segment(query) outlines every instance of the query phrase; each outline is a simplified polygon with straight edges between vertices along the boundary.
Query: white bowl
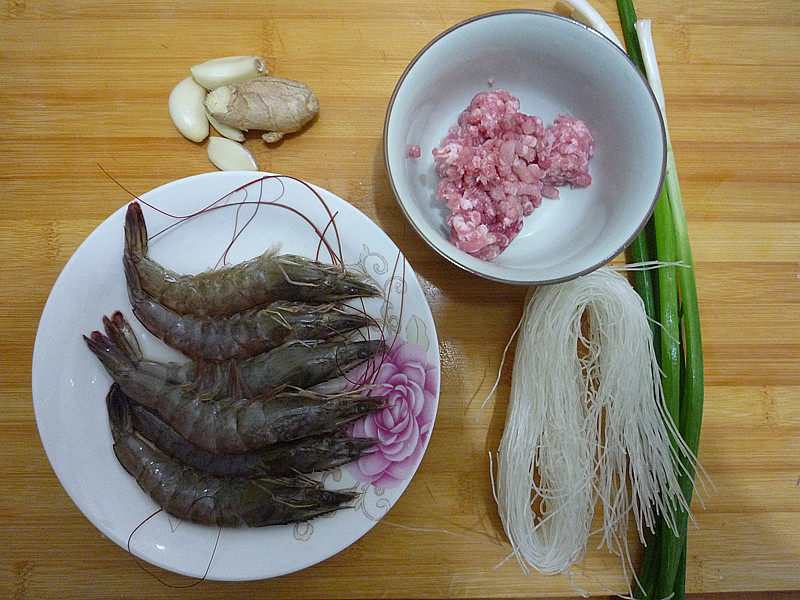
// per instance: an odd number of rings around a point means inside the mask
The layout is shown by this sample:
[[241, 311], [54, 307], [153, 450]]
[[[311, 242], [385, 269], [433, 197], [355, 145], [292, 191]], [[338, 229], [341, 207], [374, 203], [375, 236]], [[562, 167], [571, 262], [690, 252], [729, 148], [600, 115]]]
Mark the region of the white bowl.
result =
[[[595, 30], [562, 16], [538, 11], [512, 9], [478, 16], [458, 24], [439, 35], [419, 52], [400, 78], [388, 107], [384, 132], [384, 155], [390, 183], [404, 213], [423, 238], [437, 251], [458, 266], [489, 279], [518, 284], [552, 283], [572, 279], [606, 264], [627, 247], [649, 219], [662, 183], [666, 161], [666, 138], [660, 113], [648, 83], [623, 51]], [[504, 252], [490, 262], [474, 258], [448, 242], [447, 207], [434, 197], [438, 180], [432, 153], [476, 93], [501, 88], [520, 99], [520, 112], [541, 116], [547, 126], [561, 113], [585, 120], [595, 136], [595, 153], [589, 162], [592, 185], [577, 190], [562, 185], [558, 199], [546, 199], [525, 221], [523, 229]], [[421, 146], [421, 158], [409, 158], [407, 152], [411, 145]]]

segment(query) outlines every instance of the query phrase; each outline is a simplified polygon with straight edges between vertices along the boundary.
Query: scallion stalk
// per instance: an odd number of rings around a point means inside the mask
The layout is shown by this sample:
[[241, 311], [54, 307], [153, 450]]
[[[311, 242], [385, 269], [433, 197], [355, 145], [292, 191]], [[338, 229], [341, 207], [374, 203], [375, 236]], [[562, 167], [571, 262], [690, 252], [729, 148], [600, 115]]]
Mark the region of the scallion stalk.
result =
[[687, 541], [684, 537], [683, 549], [678, 570], [676, 576], [675, 584], [673, 590], [674, 594], [672, 600], [685, 600], [685, 590], [687, 551]]
[[[682, 392], [680, 421], [685, 423], [681, 434], [687, 446], [696, 457], [698, 451], [703, 409], [704, 382], [702, 350], [698, 302], [692, 254], [689, 242], [686, 220], [673, 152], [669, 137], [667, 135], [667, 163], [665, 185], [672, 213], [679, 260], [686, 266], [679, 273], [682, 299], [686, 370]], [[685, 574], [679, 575], [687, 532], [688, 514], [682, 511], [677, 517], [678, 537], [666, 536], [662, 539], [662, 570], [654, 593], [667, 595], [675, 590], [676, 584], [685, 579]], [[665, 123], [664, 98], [650, 27], [650, 21], [637, 23], [636, 29], [649, 82], [658, 100]], [[694, 462], [685, 458], [684, 468], [679, 475], [679, 481], [688, 506], [690, 504], [693, 490]]]
[[[656, 297], [653, 273], [648, 270], [636, 270], [634, 274], [636, 289], [643, 301], [646, 314], [649, 320], [655, 348], [659, 347], [658, 315], [656, 309]], [[618, 46], [624, 50], [621, 42], [608, 24], [587, 0], [566, 0], [567, 4], [572, 7], [571, 17], [594, 28]], [[631, 257], [634, 263], [642, 263], [650, 261], [653, 224], [654, 220], [652, 216], [646, 225], [629, 246]], [[635, 55], [631, 57], [643, 73], [643, 67], [637, 43], [633, 45]], [[631, 30], [636, 19], [634, 14], [631, 23]]]
[[633, 591], [633, 596], [638, 600], [653, 600], [653, 594], [655, 587], [660, 561], [662, 526], [662, 520], [658, 520], [655, 525], [655, 529], [645, 549], [642, 566], [638, 576], [639, 588]]
[[[639, 589], [634, 590], [634, 597], [640, 600], [652, 600], [659, 573], [659, 566], [661, 559], [661, 541], [664, 527], [663, 518], [656, 523], [655, 531], [645, 549], [641, 570], [638, 575]], [[644, 74], [644, 65], [634, 25], [637, 19], [634, 7], [631, 0], [617, 0], [627, 53], [639, 70]], [[660, 337], [657, 325], [659, 315], [655, 313], [654, 289], [649, 271], [638, 271], [636, 275], [636, 289], [644, 301], [646, 313], [651, 319], [651, 330], [653, 334], [653, 341], [660, 363], [662, 363]], [[648, 230], [655, 232], [655, 216], [659, 215], [659, 223], [663, 223], [665, 216], [663, 197], [665, 192], [663, 185], [653, 215], [647, 226], [630, 246], [632, 257], [635, 262], [646, 262], [656, 255], [657, 250], [651, 253], [648, 241]]]
[[[660, 345], [664, 375], [665, 393], [675, 402], [671, 385], [668, 381], [673, 373], [679, 389], [679, 409], [673, 413], [674, 404], [670, 411], [689, 450], [696, 456], [698, 451], [703, 407], [703, 365], [698, 303], [693, 263], [685, 216], [670, 138], [667, 132], [667, 162], [664, 188], [662, 194], [667, 200], [663, 208], [656, 207], [659, 217], [655, 223], [659, 259], [662, 255], [663, 241], [674, 246], [676, 258], [685, 265], [677, 272], [682, 302], [682, 331], [678, 320], [677, 374], [672, 371], [675, 362], [670, 337], [665, 331]], [[659, 551], [647, 549], [640, 579], [646, 597], [650, 597], [650, 589], [657, 599], [674, 594], [681, 599], [685, 594], [686, 536], [689, 515], [682, 510], [676, 517], [677, 537], [663, 530], [659, 542]], [[645, 72], [656, 97], [666, 126], [664, 99], [648, 21], [634, 28], [637, 22], [632, 0], [618, 0], [619, 10], [629, 54], [637, 65]], [[694, 463], [686, 458], [678, 477], [687, 505], [691, 502], [694, 474]], [[664, 309], [663, 293], [668, 295], [668, 311], [672, 311], [671, 302], [674, 280], [659, 273], [659, 306]], [[654, 569], [658, 571], [655, 588], [651, 588]], [[669, 314], [661, 314], [662, 325], [669, 319]], [[659, 560], [657, 569], [646, 561]], [[668, 210], [671, 218], [665, 218]], [[685, 369], [680, 368], [685, 360]], [[671, 232], [665, 231], [668, 226]]]
[[[665, 187], [663, 186], [654, 212], [657, 256], [658, 261], [668, 264], [658, 269], [658, 280], [659, 316], [662, 329], [660, 340], [660, 362], [662, 373], [662, 385], [666, 409], [677, 428], [680, 421], [680, 394], [681, 372], [680, 328], [678, 282], [677, 267], [673, 265], [676, 259], [675, 235], [669, 201]], [[673, 439], [672, 443], [677, 455], [679, 449], [677, 441]]]
[[644, 64], [637, 36], [634, 28], [637, 18], [634, 6], [632, 0], [618, 0], [618, 7], [626, 48], [628, 55], [641, 72], [644, 73]]
[[[657, 328], [658, 316], [656, 310], [656, 306], [652, 272], [648, 270], [636, 270], [634, 274], [635, 282], [635, 287], [643, 301], [646, 314], [649, 320], [651, 332], [656, 346], [660, 334]], [[631, 257], [634, 263], [643, 263], [649, 261], [650, 257], [649, 250], [649, 236], [647, 230], [643, 229], [630, 245], [629, 249], [631, 253]]]
[[[625, 43], [628, 54], [634, 64], [644, 73], [644, 67], [641, 54], [633, 27], [636, 20], [635, 10], [631, 1], [620, 0], [618, 4], [622, 23]], [[658, 317], [655, 307], [655, 296], [652, 275], [650, 271], [640, 270], [635, 272], [635, 286], [637, 291], [642, 298], [645, 306], [645, 312], [650, 320], [654, 343], [657, 349], [660, 335], [657, 327]], [[648, 231], [655, 220], [655, 214], [647, 225], [633, 241], [629, 247], [633, 261], [637, 263], [650, 261], [650, 243]]]

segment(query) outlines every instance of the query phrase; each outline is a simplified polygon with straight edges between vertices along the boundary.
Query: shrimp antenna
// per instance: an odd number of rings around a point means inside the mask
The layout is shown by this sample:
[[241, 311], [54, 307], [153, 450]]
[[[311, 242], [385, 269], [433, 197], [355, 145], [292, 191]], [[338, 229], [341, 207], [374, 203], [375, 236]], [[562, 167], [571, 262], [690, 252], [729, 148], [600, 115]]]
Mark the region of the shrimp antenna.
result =
[[[209, 572], [219, 543], [222, 528], [218, 526], [218, 531], [209, 561], [201, 578], [195, 578], [194, 581], [184, 584], [175, 584], [164, 580], [153, 570], [145, 566], [147, 563], [135, 555], [131, 549], [131, 544], [133, 537], [137, 531], [151, 519], [164, 510], [160, 508], [154, 512], [143, 520], [133, 529], [127, 539], [126, 548], [140, 569], [155, 579], [164, 586], [174, 589], [187, 589], [195, 586], [206, 580], [207, 576]], [[208, 496], [203, 496], [196, 499], [192, 504], [192, 506], [200, 500], [209, 499], [216, 503], [215, 498]]]
[[126, 187], [113, 176], [98, 162], [96, 162], [99, 169], [113, 182], [124, 191], [138, 201], [143, 202], [140, 197]]
[[[125, 186], [98, 162], [97, 167], [115, 184], [137, 201], [155, 211], [168, 217], [176, 219], [176, 222], [151, 235], [149, 239], [153, 239], [165, 233], [182, 222], [215, 209], [236, 206], [237, 212], [233, 237], [230, 243], [225, 249], [217, 265], [224, 264], [228, 253], [239, 236], [255, 217], [256, 212], [261, 205], [275, 206], [289, 210], [303, 219], [313, 230], [320, 240], [317, 251], [317, 257], [323, 244], [333, 264], [340, 264], [344, 270], [343, 250], [336, 220], [338, 213], [334, 213], [319, 193], [308, 183], [295, 177], [282, 175], [266, 175], [241, 185], [196, 211], [185, 215], [178, 215], [163, 210], [144, 200]], [[326, 227], [321, 231], [311, 219], [295, 208], [278, 201], [285, 195], [285, 179], [292, 180], [306, 187], [320, 203], [329, 217]], [[281, 185], [281, 191], [274, 200], [263, 201], [263, 183], [268, 180], [275, 180]], [[253, 213], [241, 227], [238, 226], [238, 213], [244, 205], [252, 205], [256, 207]], [[258, 200], [247, 200], [248, 187], [259, 184]], [[327, 229], [333, 228], [337, 251], [332, 247], [326, 237]], [[229, 202], [236, 194], [243, 191], [246, 199], [236, 202]]]

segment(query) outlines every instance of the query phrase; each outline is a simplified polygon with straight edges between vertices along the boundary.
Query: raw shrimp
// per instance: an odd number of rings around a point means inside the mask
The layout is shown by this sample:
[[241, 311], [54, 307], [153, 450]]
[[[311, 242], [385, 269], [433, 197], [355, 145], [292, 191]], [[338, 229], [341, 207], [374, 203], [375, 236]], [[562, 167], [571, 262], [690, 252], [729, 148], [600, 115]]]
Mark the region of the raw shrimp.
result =
[[203, 399], [221, 398], [237, 393], [252, 396], [264, 394], [283, 386], [310, 387], [342, 375], [385, 350], [385, 344], [379, 340], [363, 340], [285, 345], [245, 360], [222, 364], [204, 362], [164, 363], [144, 359], [134, 333], [122, 313], [116, 311], [111, 318], [103, 317], [106, 334], [120, 350], [126, 353], [137, 369], [162, 380], [165, 387], [180, 385], [187, 390], [194, 388]]
[[128, 403], [122, 401], [112, 390], [106, 398], [113, 441], [113, 450], [122, 467], [134, 477], [141, 488], [168, 513], [178, 518], [206, 525], [223, 526], [263, 526], [305, 521], [338, 510], [358, 495], [347, 491], [328, 491], [317, 483], [304, 479], [221, 479], [182, 465], [145, 442], [133, 429]]
[[162, 305], [143, 291], [135, 270], [129, 268], [126, 272], [129, 296], [135, 316], [153, 334], [172, 347], [197, 360], [219, 361], [246, 358], [259, 354], [293, 340], [326, 340], [372, 324], [372, 318], [360, 313], [348, 312], [335, 303], [316, 305], [284, 301], [277, 301], [264, 308], [252, 309], [226, 317], [213, 318], [179, 314]]
[[182, 275], [165, 268], [147, 257], [148, 244], [146, 226], [139, 202], [132, 202], [128, 208], [125, 220], [125, 248], [123, 254], [123, 263], [126, 271], [134, 270], [140, 281], [142, 289], [164, 306], [178, 313], [212, 317], [227, 316], [279, 300], [325, 302], [381, 295], [377, 288], [365, 281], [365, 276], [346, 271], [341, 268], [293, 255], [278, 255], [274, 248], [259, 256], [237, 265], [192, 275]]
[[84, 340], [123, 391], [135, 401], [153, 412], [189, 442], [207, 451], [229, 454], [253, 450], [267, 445], [340, 430], [349, 423], [386, 407], [386, 398], [362, 396], [354, 393], [325, 396], [301, 391], [283, 392], [273, 396], [249, 398], [233, 397], [217, 400], [202, 401], [197, 394], [178, 385], [165, 386], [163, 380], [136, 369], [135, 363], [105, 335], [96, 330]]
[[258, 450], [236, 454], [219, 454], [205, 451], [191, 444], [148, 410], [129, 399], [115, 382], [110, 391], [116, 402], [128, 404], [134, 429], [164, 453], [185, 465], [217, 477], [254, 478], [270, 476], [287, 476], [328, 470], [356, 459], [378, 441], [370, 438], [352, 438], [343, 433], [307, 437], [294, 441], [266, 446]]

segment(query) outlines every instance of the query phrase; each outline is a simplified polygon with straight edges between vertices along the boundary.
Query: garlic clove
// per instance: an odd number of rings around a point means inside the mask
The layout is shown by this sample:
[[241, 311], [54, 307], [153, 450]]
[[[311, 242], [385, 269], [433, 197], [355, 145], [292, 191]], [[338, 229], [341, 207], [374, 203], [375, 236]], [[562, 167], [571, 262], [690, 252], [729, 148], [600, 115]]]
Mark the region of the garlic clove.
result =
[[226, 138], [234, 141], [241, 142], [245, 141], [245, 134], [240, 130], [221, 123], [206, 112], [206, 115], [210, 123], [216, 131]]
[[221, 137], [213, 136], [209, 139], [207, 150], [209, 158], [214, 165], [221, 170], [258, 171], [258, 166], [252, 153], [242, 145], [232, 140]]
[[193, 77], [187, 77], [175, 86], [170, 94], [168, 103], [170, 115], [177, 129], [186, 137], [195, 142], [202, 142], [209, 134], [209, 123], [204, 106], [204, 100], [207, 93], [205, 89], [194, 81]]
[[264, 59], [258, 56], [233, 56], [209, 60], [190, 68], [191, 74], [197, 83], [209, 90], [225, 85], [254, 78], [268, 73]]

